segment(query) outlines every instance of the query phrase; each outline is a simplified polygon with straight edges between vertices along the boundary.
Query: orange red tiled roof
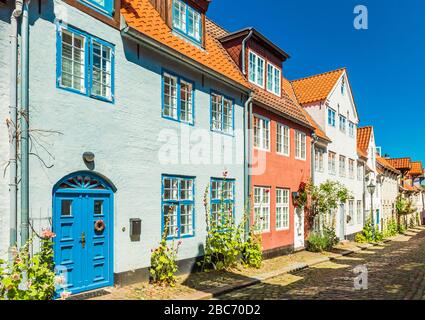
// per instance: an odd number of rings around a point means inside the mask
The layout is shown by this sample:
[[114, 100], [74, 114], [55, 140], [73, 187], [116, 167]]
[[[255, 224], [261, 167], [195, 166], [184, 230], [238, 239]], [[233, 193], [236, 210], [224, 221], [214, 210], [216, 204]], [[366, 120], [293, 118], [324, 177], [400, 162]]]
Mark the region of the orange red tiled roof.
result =
[[418, 162], [411, 162], [411, 170], [409, 172], [410, 175], [421, 176], [424, 174], [422, 163], [421, 161], [416, 161]]
[[230, 57], [217, 39], [217, 33], [221, 30], [217, 30], [217, 26], [208, 19], [206, 21], [206, 31], [205, 48], [200, 48], [179, 36], [175, 35], [163, 19], [158, 12], [148, 0], [122, 0], [121, 13], [129, 27], [172, 49], [216, 72], [232, 80], [237, 83], [249, 88], [249, 84], [243, 76], [235, 63]]
[[385, 158], [378, 156], [377, 158], [377, 162], [382, 166], [388, 170], [392, 171], [393, 173], [400, 174], [400, 171], [393, 167]]
[[298, 100], [301, 105], [322, 101], [326, 99], [329, 95], [342, 75], [346, 72], [345, 68], [339, 69], [317, 75], [312, 76], [292, 81], [292, 85]]
[[399, 170], [408, 169], [410, 170], [412, 166], [410, 158], [396, 158], [394, 159], [387, 159], [388, 162], [394, 167]]
[[365, 126], [367, 127], [358, 128], [357, 133], [357, 146], [360, 151], [366, 155], [368, 154], [368, 150], [373, 128], [372, 126]]
[[[331, 142], [331, 140], [325, 133], [322, 129], [308, 113], [308, 112], [304, 110], [304, 108], [300, 106], [301, 109], [304, 113], [311, 126], [313, 127], [317, 136], [322, 139], [326, 141]], [[298, 104], [297, 98], [294, 91], [290, 81], [283, 77], [282, 80], [282, 89], [287, 93], [289, 97], [294, 103]]]

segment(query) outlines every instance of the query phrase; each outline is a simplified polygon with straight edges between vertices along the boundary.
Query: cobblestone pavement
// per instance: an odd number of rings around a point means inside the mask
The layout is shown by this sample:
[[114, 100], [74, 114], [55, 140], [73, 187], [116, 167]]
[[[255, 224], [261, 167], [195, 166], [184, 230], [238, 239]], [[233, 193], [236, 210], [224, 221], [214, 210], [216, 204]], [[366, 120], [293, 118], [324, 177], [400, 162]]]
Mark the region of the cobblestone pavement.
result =
[[[342, 257], [330, 262], [326, 262], [300, 272], [280, 276], [251, 287], [235, 291], [219, 297], [220, 300], [273, 300], [300, 299], [313, 300], [380, 300], [384, 299], [397, 300], [425, 300], [425, 231], [422, 227], [413, 232], [409, 232], [409, 236], [398, 236], [393, 241], [381, 246], [374, 247], [350, 256]], [[354, 273], [354, 269], [360, 266], [366, 266], [368, 271], [367, 289], [357, 290], [354, 285], [355, 279], [359, 275]]]

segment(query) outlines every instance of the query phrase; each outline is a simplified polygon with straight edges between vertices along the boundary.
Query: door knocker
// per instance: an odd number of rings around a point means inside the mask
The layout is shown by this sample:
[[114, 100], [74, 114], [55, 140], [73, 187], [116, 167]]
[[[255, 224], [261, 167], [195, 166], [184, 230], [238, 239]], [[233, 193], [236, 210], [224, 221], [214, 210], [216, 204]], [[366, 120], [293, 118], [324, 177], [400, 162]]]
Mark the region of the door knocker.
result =
[[103, 220], [99, 220], [95, 222], [95, 226], [94, 226], [96, 234], [97, 233], [102, 233], [105, 229], [106, 226]]

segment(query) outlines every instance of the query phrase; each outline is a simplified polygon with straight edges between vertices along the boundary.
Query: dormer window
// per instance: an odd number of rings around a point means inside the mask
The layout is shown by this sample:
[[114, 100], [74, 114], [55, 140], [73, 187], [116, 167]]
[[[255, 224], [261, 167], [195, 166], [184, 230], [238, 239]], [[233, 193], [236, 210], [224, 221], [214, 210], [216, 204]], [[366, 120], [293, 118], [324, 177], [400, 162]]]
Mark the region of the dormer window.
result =
[[112, 16], [114, 12], [114, 6], [115, 0], [80, 0], [81, 2], [94, 9], [100, 12], [109, 16]]
[[265, 66], [265, 60], [250, 50], [249, 55], [249, 81], [263, 88], [264, 88]]
[[181, 0], [173, 0], [173, 29], [178, 32], [182, 34], [198, 44], [200, 44], [202, 39], [202, 24], [201, 13], [200, 13]]
[[272, 93], [276, 95], [280, 96], [281, 92], [281, 73], [280, 69], [269, 63], [267, 65], [267, 90]]

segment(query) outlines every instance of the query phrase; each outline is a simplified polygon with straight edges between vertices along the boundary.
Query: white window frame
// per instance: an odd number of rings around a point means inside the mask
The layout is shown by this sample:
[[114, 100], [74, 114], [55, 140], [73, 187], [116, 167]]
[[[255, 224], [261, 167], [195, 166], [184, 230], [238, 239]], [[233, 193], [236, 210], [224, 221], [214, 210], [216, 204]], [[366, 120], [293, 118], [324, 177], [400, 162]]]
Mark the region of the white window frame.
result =
[[323, 173], [325, 169], [324, 166], [324, 155], [325, 153], [324, 149], [320, 148], [315, 148], [315, 170], [318, 172]]
[[355, 130], [356, 126], [355, 123], [354, 123], [351, 121], [349, 121], [349, 136], [352, 138], [356, 137], [355, 136]]
[[300, 131], [296, 130], [295, 133], [295, 157], [297, 160], [301, 160], [305, 161], [307, 156], [307, 135], [304, 133]]
[[[278, 231], [282, 231], [289, 230], [290, 228], [290, 190], [285, 188], [277, 188], [276, 191], [276, 230]], [[282, 215], [280, 219], [278, 217], [278, 210], [280, 210], [280, 214]], [[280, 221], [283, 225], [279, 226], [278, 222]], [[281, 195], [278, 194], [281, 193]], [[280, 199], [281, 201], [278, 200]]]
[[350, 179], [355, 179], [355, 173], [354, 169], [355, 165], [355, 160], [351, 159], [348, 159], [349, 176]]
[[[266, 71], [266, 60], [258, 55], [258, 54], [251, 50], [249, 50], [248, 57], [248, 61], [249, 69], [248, 78], [250, 82], [264, 89], [265, 85]], [[260, 82], [259, 63], [259, 61], [262, 61], [262, 82]], [[253, 57], [253, 62], [251, 62], [251, 57]], [[253, 75], [254, 79], [251, 78]]]
[[330, 175], [335, 175], [337, 174], [336, 167], [336, 161], [337, 155], [335, 152], [329, 151], [328, 154], [328, 170]]
[[[266, 233], [270, 232], [270, 197], [271, 187], [262, 187], [254, 186], [254, 218], [255, 222], [256, 232], [261, 233]], [[267, 220], [265, 219], [261, 220], [264, 216], [265, 211], [267, 215]], [[268, 201], [266, 202], [264, 201], [266, 193]], [[259, 210], [261, 214], [257, 215], [257, 210]], [[268, 229], [264, 228], [266, 222]], [[258, 217], [261, 221], [257, 220]], [[263, 210], [266, 209], [266, 211]]]
[[[347, 123], [347, 118], [344, 116], [340, 114], [339, 117], [339, 128], [341, 132], [346, 133], [347, 129], [346, 131]], [[342, 126], [343, 123], [343, 128]]]
[[[277, 122], [276, 135], [277, 139], [276, 140], [276, 150], [277, 154], [288, 157], [290, 156], [290, 140], [291, 142], [290, 135], [290, 129], [288, 126], [278, 123]], [[286, 145], [286, 149], [288, 150], [285, 150], [285, 143]], [[286, 136], [285, 134], [286, 131]]]
[[[269, 62], [267, 62], [267, 91], [276, 95], [280, 97], [281, 95], [281, 69]], [[271, 72], [271, 80], [270, 77], [270, 70]], [[271, 85], [271, 89], [270, 90], [269, 85]], [[271, 70], [268, 69], [271, 68]], [[277, 72], [278, 74], [275, 73]]]
[[363, 204], [362, 200], [357, 200], [356, 217], [356, 222], [357, 224], [361, 224], [363, 219], [362, 210], [363, 212]]
[[364, 165], [358, 162], [357, 165], [357, 181], [363, 181], [364, 177], [363, 178], [364, 170]]
[[[254, 137], [253, 142], [254, 140], [254, 148], [258, 150], [266, 151], [270, 152], [271, 145], [270, 141], [271, 141], [270, 137], [271, 135], [270, 124], [270, 120], [266, 118], [259, 115], [254, 114], [254, 119], [253, 124], [254, 128], [253, 133]], [[259, 122], [259, 126], [257, 130], [256, 128], [256, 120], [260, 121]], [[265, 130], [267, 130], [267, 135], [265, 135]], [[256, 136], [256, 131], [258, 135], [258, 137], [256, 137]]]
[[341, 155], [339, 157], [339, 176], [345, 178], [347, 174], [346, 162], [347, 158], [345, 156]]
[[349, 210], [348, 208], [349, 212], [349, 215], [351, 219], [349, 223], [350, 226], [351, 224], [351, 226], [355, 224], [354, 210], [354, 206], [355, 204], [354, 200], [349, 200], [349, 206], [348, 204]]

